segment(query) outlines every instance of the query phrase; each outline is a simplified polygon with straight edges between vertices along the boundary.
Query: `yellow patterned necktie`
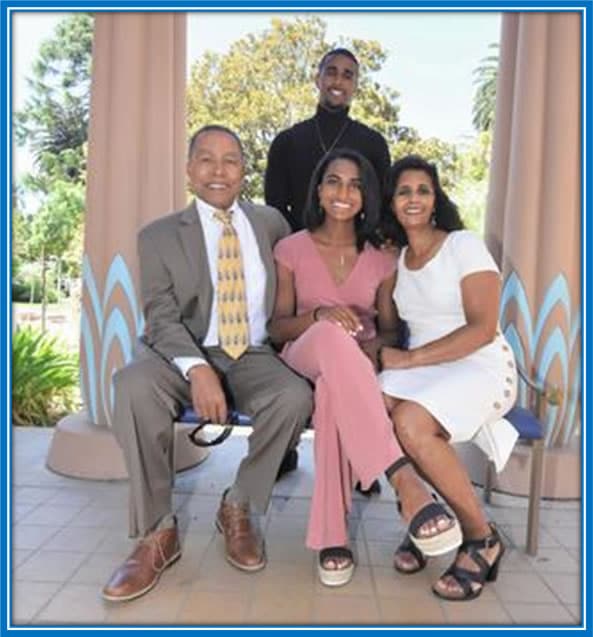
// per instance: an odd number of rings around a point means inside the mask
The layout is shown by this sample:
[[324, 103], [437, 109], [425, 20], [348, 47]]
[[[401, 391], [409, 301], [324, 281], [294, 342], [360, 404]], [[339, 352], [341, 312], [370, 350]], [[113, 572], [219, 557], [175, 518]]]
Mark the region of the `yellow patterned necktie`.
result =
[[218, 336], [221, 349], [233, 359], [239, 358], [246, 350], [249, 344], [249, 329], [244, 275], [240, 244], [236, 231], [232, 223], [231, 211], [217, 210], [214, 214], [215, 218], [223, 224], [223, 230], [219, 241], [218, 252], [217, 304], [218, 314]]

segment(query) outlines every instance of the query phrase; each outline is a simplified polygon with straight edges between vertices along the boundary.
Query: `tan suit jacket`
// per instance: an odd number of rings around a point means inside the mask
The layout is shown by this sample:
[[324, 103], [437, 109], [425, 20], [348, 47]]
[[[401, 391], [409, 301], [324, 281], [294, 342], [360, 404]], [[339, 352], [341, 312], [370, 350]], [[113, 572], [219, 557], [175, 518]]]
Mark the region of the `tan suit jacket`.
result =
[[[213, 296], [212, 279], [209, 266], [203, 231], [195, 203], [193, 201], [186, 209], [156, 220], [141, 230], [138, 239], [142, 299], [146, 326], [143, 342], [170, 362], [176, 357], [206, 356], [201, 347], [209, 325]], [[277, 241], [290, 233], [289, 225], [279, 212], [273, 208], [244, 202], [238, 202], [253, 228], [262, 260], [267, 273], [265, 301], [267, 318], [271, 317], [276, 293], [276, 277], [272, 250]]]
[[[262, 513], [266, 510], [281, 461], [287, 449], [295, 444], [312, 411], [312, 394], [307, 382], [297, 376], [276, 357], [269, 346], [254, 348], [234, 362], [217, 348], [203, 348], [212, 310], [213, 290], [203, 230], [195, 204], [191, 203], [186, 209], [156, 220], [141, 230], [138, 241], [142, 298], [146, 327], [143, 342], [133, 361], [114, 374], [114, 431], [123, 450], [130, 479], [130, 535], [143, 535], [173, 510], [171, 487], [174, 474], [173, 424], [182, 406], [191, 404], [193, 399], [190, 386], [173, 363], [173, 358], [198, 356], [206, 359], [224, 376], [225, 388], [236, 409], [251, 416], [254, 428], [248, 439], [248, 452], [239, 465], [233, 488], [245, 497], [254, 511]], [[272, 251], [276, 242], [290, 232], [288, 224], [276, 209], [240, 202], [241, 207], [253, 228], [259, 251], [267, 273], [265, 303], [268, 317], [272, 314], [276, 291], [276, 277]]]

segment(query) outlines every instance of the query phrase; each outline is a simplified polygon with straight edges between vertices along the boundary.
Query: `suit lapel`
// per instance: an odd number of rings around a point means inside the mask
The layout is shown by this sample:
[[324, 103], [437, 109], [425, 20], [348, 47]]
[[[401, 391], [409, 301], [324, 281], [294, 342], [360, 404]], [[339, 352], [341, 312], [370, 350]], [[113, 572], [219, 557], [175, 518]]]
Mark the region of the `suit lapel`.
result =
[[202, 322], [205, 330], [209, 324], [213, 295], [212, 281], [209, 266], [203, 230], [196, 207], [196, 203], [194, 201], [181, 213], [179, 232], [181, 244], [190, 267], [191, 276], [198, 290], [197, 299]]
[[276, 288], [275, 265], [268, 231], [262, 215], [257, 213], [257, 207], [249, 202], [241, 201], [240, 205], [253, 228], [262, 261], [267, 274], [265, 302], [266, 306], [266, 316], [271, 316], [275, 300]]

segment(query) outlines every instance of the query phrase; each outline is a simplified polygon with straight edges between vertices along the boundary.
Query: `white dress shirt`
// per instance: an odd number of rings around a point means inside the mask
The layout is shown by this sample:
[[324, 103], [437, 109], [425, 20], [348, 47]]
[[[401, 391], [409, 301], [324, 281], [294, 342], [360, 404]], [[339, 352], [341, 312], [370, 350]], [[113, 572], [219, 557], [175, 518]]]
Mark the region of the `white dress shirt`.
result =
[[[249, 326], [250, 345], [261, 345], [267, 337], [266, 324], [265, 298], [267, 274], [261, 257], [253, 227], [236, 200], [229, 209], [232, 213], [232, 223], [237, 233], [241, 249], [245, 280]], [[217, 271], [218, 247], [224, 225], [214, 217], [215, 208], [196, 197], [196, 210], [202, 225], [213, 291], [212, 306], [209, 325], [203, 344], [206, 347], [218, 345]], [[186, 378], [190, 368], [196, 365], [208, 363], [202, 357], [177, 357], [172, 360]]]

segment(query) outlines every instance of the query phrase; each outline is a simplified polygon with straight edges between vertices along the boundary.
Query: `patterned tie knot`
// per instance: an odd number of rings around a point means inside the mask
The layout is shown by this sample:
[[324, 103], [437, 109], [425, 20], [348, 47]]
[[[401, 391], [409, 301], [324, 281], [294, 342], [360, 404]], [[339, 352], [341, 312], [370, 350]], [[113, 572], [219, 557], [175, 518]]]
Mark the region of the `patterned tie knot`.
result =
[[221, 222], [225, 228], [232, 228], [232, 210], [225, 210], [219, 209], [214, 211], [214, 218]]

